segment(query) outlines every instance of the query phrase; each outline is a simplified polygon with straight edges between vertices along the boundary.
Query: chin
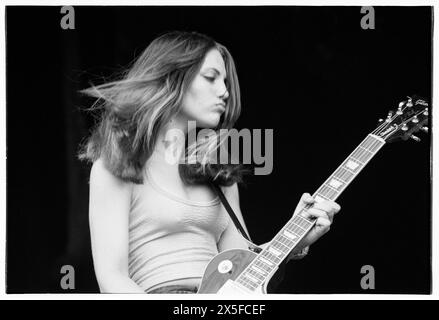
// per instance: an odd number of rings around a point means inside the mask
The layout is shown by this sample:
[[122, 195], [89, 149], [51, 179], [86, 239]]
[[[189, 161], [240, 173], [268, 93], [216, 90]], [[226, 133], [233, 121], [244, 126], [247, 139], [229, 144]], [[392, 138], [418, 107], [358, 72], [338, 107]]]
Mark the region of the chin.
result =
[[217, 114], [210, 117], [207, 117], [203, 119], [195, 119], [197, 124], [197, 127], [202, 128], [211, 129], [215, 129], [218, 125], [220, 121], [220, 116], [221, 115]]

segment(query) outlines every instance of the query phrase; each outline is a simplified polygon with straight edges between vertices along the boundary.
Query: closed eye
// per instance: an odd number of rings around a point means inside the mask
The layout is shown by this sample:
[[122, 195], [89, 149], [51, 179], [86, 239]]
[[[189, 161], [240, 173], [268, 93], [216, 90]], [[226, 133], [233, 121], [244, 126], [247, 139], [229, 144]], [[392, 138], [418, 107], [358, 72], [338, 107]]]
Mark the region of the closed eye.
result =
[[[212, 83], [216, 81], [216, 77], [212, 77], [204, 76], [204, 78], [205, 78], [210, 82]], [[228, 81], [227, 79], [228, 78], [224, 79], [224, 83], [228, 89]]]
[[213, 82], [215, 81], [215, 78], [213, 77], [204, 76], [208, 81]]

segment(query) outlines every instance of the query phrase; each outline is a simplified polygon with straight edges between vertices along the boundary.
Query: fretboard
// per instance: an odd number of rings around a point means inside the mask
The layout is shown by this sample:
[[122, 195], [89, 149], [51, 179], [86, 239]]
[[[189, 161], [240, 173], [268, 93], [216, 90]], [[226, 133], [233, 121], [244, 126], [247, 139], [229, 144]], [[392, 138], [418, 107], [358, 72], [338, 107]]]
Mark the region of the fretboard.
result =
[[[288, 222], [237, 278], [235, 281], [249, 290], [253, 291], [264, 283], [277, 269], [282, 262], [302, 239], [311, 229], [314, 225], [315, 221], [304, 217], [303, 215], [308, 208], [303, 208], [300, 212], [292, 217]], [[313, 196], [317, 202], [324, 200], [336, 200], [339, 196], [386, 142], [377, 136], [369, 134], [360, 144], [342, 163], [322, 185], [317, 190]]]

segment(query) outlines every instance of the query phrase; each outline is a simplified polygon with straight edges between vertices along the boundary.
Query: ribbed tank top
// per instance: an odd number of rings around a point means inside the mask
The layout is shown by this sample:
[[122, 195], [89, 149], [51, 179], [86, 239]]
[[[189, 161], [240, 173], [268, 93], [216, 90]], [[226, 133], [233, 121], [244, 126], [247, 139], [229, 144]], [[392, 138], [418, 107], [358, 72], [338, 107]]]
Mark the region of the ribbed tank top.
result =
[[199, 285], [201, 279], [208, 263], [218, 252], [217, 244], [230, 219], [223, 207], [218, 197], [211, 201], [202, 203], [184, 199], [160, 187], [147, 171], [143, 184], [133, 184], [129, 223], [129, 276], [146, 292], [152, 290], [163, 285], [178, 284]]

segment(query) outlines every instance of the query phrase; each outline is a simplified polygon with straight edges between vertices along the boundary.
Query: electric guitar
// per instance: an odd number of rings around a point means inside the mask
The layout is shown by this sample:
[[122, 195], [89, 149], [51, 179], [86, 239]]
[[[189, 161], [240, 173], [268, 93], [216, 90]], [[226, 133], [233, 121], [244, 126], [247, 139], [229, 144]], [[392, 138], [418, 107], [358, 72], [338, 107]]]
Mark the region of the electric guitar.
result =
[[[303, 213], [311, 207], [305, 207], [297, 214], [292, 217], [263, 250], [258, 253], [242, 249], [231, 249], [220, 253], [211, 260], [205, 270], [198, 293], [203, 294], [207, 293], [234, 294], [263, 294], [267, 292], [267, 285], [283, 261], [312, 228], [316, 222], [312, 219], [305, 218]], [[318, 189], [313, 196], [317, 202], [324, 200], [336, 200], [339, 196], [367, 164], [387, 142], [412, 139], [416, 141], [421, 140], [412, 134], [418, 131], [428, 132], [427, 124], [428, 120], [428, 104], [425, 100], [415, 97], [408, 97], [408, 99], [399, 103], [397, 110], [389, 112], [386, 119], [380, 119], [380, 123], [376, 129], [371, 132]]]

